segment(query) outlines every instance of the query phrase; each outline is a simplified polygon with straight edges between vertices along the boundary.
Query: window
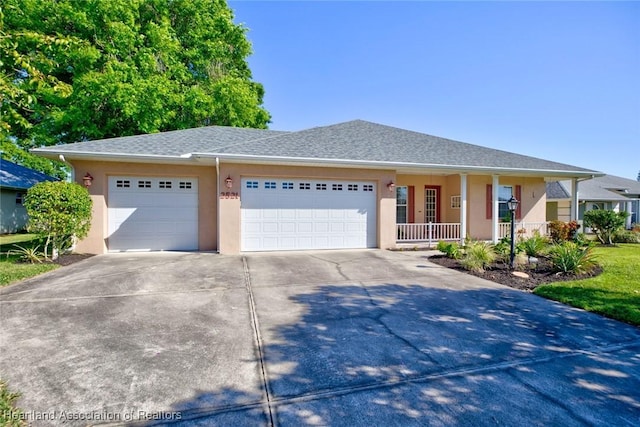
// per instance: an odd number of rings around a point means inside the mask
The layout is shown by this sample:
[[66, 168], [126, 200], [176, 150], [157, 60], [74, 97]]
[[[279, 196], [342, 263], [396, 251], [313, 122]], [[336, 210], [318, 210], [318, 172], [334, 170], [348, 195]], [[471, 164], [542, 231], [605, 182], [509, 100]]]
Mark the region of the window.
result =
[[19, 206], [22, 206], [23, 204], [23, 197], [24, 197], [23, 193], [19, 192], [17, 192], [15, 198], [15, 204]]
[[119, 188], [130, 188], [130, 181], [128, 180], [117, 180], [116, 183], [116, 187]]
[[403, 224], [408, 222], [408, 186], [396, 186], [396, 223]]
[[256, 181], [247, 181], [246, 184], [246, 188], [252, 189], [257, 189], [258, 187], [258, 182]]
[[283, 182], [282, 185], [282, 189], [294, 189], [294, 184], [291, 182]]
[[342, 191], [343, 189], [343, 185], [341, 184], [332, 184], [332, 191]]
[[460, 209], [461, 205], [461, 196], [459, 195], [455, 195], [457, 196], [451, 196], [451, 208], [454, 209]]
[[368, 192], [373, 192], [373, 185], [371, 184], [364, 184], [363, 187], [363, 191]]
[[139, 182], [138, 180], [138, 188], [151, 188], [151, 181], [144, 181], [140, 180]]
[[498, 218], [502, 220], [506, 220], [506, 219], [510, 218], [510, 212], [507, 203], [513, 195], [513, 187], [509, 186], [499, 186], [498, 196], [499, 204], [499, 214]]
[[182, 189], [191, 189], [192, 187], [192, 182], [179, 182], [179, 188]]
[[316, 190], [320, 190], [322, 191], [327, 190], [327, 184], [323, 184], [317, 183], [316, 186]]
[[300, 183], [299, 185], [299, 189], [302, 190], [310, 190], [310, 183]]
[[358, 184], [348, 184], [348, 188], [347, 186], [348, 191], [358, 191]]
[[172, 182], [170, 181], [159, 181], [159, 188], [162, 189], [171, 189], [172, 187]]
[[264, 184], [264, 188], [267, 189], [276, 189], [276, 182], [265, 182]]

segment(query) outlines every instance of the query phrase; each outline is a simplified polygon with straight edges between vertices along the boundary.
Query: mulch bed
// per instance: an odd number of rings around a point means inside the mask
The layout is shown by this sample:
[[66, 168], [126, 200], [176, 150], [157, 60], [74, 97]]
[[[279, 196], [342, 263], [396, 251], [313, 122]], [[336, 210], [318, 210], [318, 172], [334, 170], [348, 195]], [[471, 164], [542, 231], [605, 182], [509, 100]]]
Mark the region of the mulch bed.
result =
[[62, 266], [66, 266], [83, 260], [95, 256], [92, 254], [81, 254], [72, 253], [68, 254], [64, 254], [59, 257], [53, 262]]
[[574, 274], [561, 274], [554, 271], [551, 264], [548, 260], [542, 258], [536, 263], [518, 267], [517, 271], [522, 271], [530, 276], [527, 278], [521, 278], [513, 275], [508, 266], [502, 263], [496, 263], [482, 273], [473, 272], [464, 269], [457, 260], [451, 259], [443, 255], [436, 255], [429, 257], [429, 260], [439, 265], [479, 277], [514, 288], [531, 292], [539, 285], [555, 282], [583, 279], [596, 276], [602, 273], [602, 267], [599, 266], [589, 273], [576, 275]]

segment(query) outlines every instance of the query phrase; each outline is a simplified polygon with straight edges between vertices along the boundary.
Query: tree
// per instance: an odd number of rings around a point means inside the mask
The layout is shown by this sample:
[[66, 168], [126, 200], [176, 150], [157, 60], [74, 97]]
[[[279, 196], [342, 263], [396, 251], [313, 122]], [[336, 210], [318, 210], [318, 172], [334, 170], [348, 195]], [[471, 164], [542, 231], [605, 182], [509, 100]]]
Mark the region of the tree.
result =
[[584, 223], [585, 227], [590, 227], [594, 232], [602, 244], [613, 244], [613, 236], [624, 227], [626, 218], [630, 214], [627, 212], [615, 212], [611, 210], [594, 209], [584, 213]]
[[233, 23], [233, 14], [224, 0], [3, 0], [4, 16], [0, 15], [1, 47], [0, 66], [3, 96], [0, 105], [9, 109], [11, 114], [3, 114], [0, 123], [7, 135], [3, 138], [21, 149], [87, 140], [213, 125], [266, 128], [271, 116], [262, 106], [264, 91], [262, 85], [253, 81], [246, 59], [251, 52], [251, 46], [246, 37], [246, 28]]
[[62, 49], [72, 41], [68, 38], [48, 36], [31, 31], [15, 31], [11, 33], [4, 32], [4, 17], [2, 8], [0, 8], [0, 71], [0, 132], [0, 150], [2, 157], [30, 168], [61, 178], [66, 177], [66, 168], [62, 163], [52, 161], [30, 154], [15, 143], [27, 135], [33, 126], [29, 118], [38, 114], [38, 109], [47, 107], [39, 102], [36, 93], [52, 97], [66, 98], [71, 92], [71, 87], [53, 76], [45, 73], [55, 65], [45, 52], [55, 49]]
[[29, 218], [27, 229], [31, 232], [39, 234], [47, 238], [44, 250], [46, 258], [48, 252], [48, 248], [51, 244], [53, 259], [64, 249], [70, 246], [73, 238], [85, 238], [89, 231], [92, 212], [92, 201], [87, 190], [79, 184], [60, 181], [56, 182], [41, 182], [28, 189], [24, 202]]

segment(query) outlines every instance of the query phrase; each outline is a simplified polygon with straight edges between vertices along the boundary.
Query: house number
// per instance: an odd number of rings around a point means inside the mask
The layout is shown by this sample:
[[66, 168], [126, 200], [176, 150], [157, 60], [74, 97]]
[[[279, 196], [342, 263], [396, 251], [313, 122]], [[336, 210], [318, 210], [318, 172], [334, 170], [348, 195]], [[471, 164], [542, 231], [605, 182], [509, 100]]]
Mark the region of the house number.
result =
[[239, 194], [236, 192], [221, 192], [220, 194], [220, 198], [229, 199], [237, 199], [239, 198]]

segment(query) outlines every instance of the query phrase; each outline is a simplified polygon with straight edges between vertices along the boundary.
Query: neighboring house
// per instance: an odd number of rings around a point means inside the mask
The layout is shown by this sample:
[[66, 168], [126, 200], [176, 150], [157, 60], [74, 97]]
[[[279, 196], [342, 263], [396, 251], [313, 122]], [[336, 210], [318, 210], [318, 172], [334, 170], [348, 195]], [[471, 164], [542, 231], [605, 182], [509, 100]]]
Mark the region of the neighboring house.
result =
[[521, 201], [515, 216], [520, 224], [545, 225], [545, 179], [582, 179], [602, 173], [573, 166], [478, 146], [360, 120], [293, 132], [223, 127], [216, 126], [84, 142], [36, 149], [34, 153], [53, 158], [62, 156], [73, 165], [76, 181], [87, 184], [94, 202], [92, 227], [87, 238], [78, 245], [78, 250], [93, 253], [128, 250], [216, 250], [227, 255], [244, 251], [395, 247], [398, 241], [417, 241], [431, 239], [463, 240], [466, 236], [497, 241], [506, 231], [500, 220], [507, 215], [506, 200], [513, 195]]
[[[612, 175], [606, 175], [578, 182], [578, 218], [581, 222], [586, 211], [597, 209], [604, 209], [617, 211], [625, 211], [630, 213], [626, 225], [629, 229], [632, 224], [640, 222], [640, 182]], [[568, 221], [570, 217], [569, 213], [571, 209], [571, 183], [567, 181], [554, 181], [547, 183], [547, 221], [555, 220]]]
[[23, 204], [24, 197], [28, 189], [39, 182], [48, 181], [54, 181], [57, 179], [43, 173], [27, 168], [11, 162], [4, 159], [0, 159], [0, 234], [14, 233], [23, 230], [27, 224], [28, 216]]

